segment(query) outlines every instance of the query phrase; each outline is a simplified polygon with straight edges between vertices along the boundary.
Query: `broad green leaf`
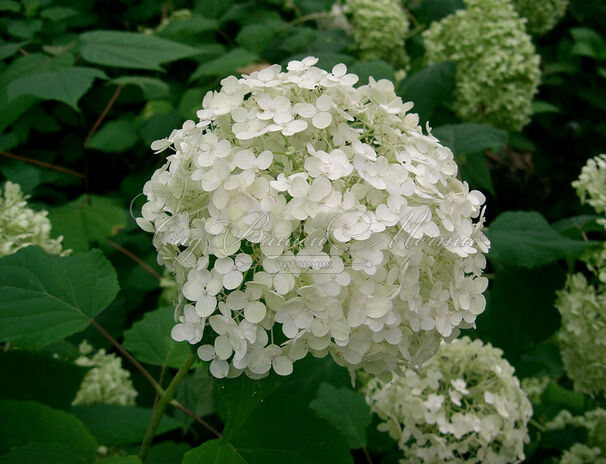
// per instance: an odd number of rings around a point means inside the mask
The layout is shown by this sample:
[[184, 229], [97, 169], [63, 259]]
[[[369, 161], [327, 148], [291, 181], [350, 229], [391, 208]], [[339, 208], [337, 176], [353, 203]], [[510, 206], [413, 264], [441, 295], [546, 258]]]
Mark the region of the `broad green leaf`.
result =
[[218, 19], [232, 6], [233, 0], [194, 0], [194, 11], [197, 13], [209, 18], [213, 18]]
[[551, 405], [557, 405], [572, 412], [574, 414], [582, 414], [586, 408], [586, 397], [582, 394], [567, 389], [553, 382], [549, 382], [541, 397], [541, 401]]
[[95, 461], [95, 464], [141, 464], [141, 460], [137, 456], [131, 455], [129, 456], [125, 456], [113, 457], [102, 459]]
[[434, 21], [437, 21], [453, 13], [458, 9], [464, 9], [465, 7], [463, 0], [423, 0], [420, 4], [420, 8], [414, 11], [415, 15], [422, 24], [429, 24]]
[[20, 42], [16, 43], [5, 43], [0, 45], [0, 60], [2, 60], [12, 55], [17, 52], [20, 48], [24, 46], [27, 42]]
[[472, 153], [458, 159], [462, 179], [468, 182], [472, 188], [478, 188], [490, 192], [494, 197], [495, 191], [490, 170], [487, 163], [485, 155], [482, 153]]
[[176, 464], [181, 462], [185, 453], [192, 448], [186, 443], [177, 443], [170, 441], [162, 441], [162, 442], [150, 448], [146, 464]]
[[6, 28], [6, 32], [10, 35], [19, 39], [25, 40], [29, 40], [34, 38], [35, 34], [41, 31], [43, 26], [43, 22], [41, 20], [32, 18], [28, 18], [26, 19], [14, 19], [8, 23], [8, 25]]
[[189, 348], [187, 344], [175, 342], [171, 337], [170, 333], [174, 325], [174, 307], [163, 307], [151, 312], [145, 313], [143, 319], [137, 322], [128, 330], [124, 334], [124, 347], [133, 353], [138, 360], [148, 364], [179, 368], [189, 355]]
[[476, 324], [479, 337], [483, 340], [503, 349], [507, 358], [514, 363], [520, 358], [521, 354], [551, 336], [559, 327], [560, 316], [554, 305], [556, 294], [564, 285], [565, 275], [559, 265], [554, 264], [549, 266], [535, 269], [527, 269], [516, 267], [507, 267], [497, 270], [490, 292], [486, 311], [478, 317]]
[[170, 92], [169, 86], [163, 81], [159, 79], [146, 76], [122, 76], [109, 81], [109, 82], [120, 85], [136, 85], [141, 89], [145, 98], [151, 100], [168, 96]]
[[349, 68], [349, 72], [353, 73], [359, 76], [359, 84], [367, 84], [371, 75], [375, 80], [386, 79], [393, 81], [395, 70], [390, 64], [382, 60], [371, 60], [373, 61], [360, 62], [356, 62]]
[[80, 14], [80, 11], [74, 8], [67, 7], [61, 6], [52, 6], [41, 11], [40, 16], [45, 19], [56, 22], [64, 21]]
[[219, 462], [223, 464], [241, 463], [256, 464], [282, 464], [286, 462], [293, 464], [342, 464], [354, 462], [342, 437], [334, 428], [313, 414], [311, 410], [297, 396], [275, 393], [287, 379], [277, 379], [273, 376], [257, 381], [241, 377], [218, 382], [217, 395], [226, 408], [227, 419], [222, 438], [209, 441], [185, 454], [182, 464], [195, 464], [203, 462]]
[[239, 69], [256, 61], [258, 56], [242, 48], [235, 48], [223, 55], [212, 60], [201, 63], [188, 80], [192, 81], [203, 77], [214, 76], [226, 76], [235, 72]]
[[344, 52], [350, 47], [354, 45], [353, 40], [348, 36], [346, 32], [340, 29], [330, 29], [328, 30], [323, 30], [317, 31], [315, 39], [311, 46], [315, 54], [316, 51], [333, 53]]
[[351, 449], [358, 449], [366, 446], [366, 431], [371, 421], [371, 412], [362, 395], [350, 389], [344, 388], [339, 389], [329, 384], [324, 383], [320, 386], [317, 398], [310, 403], [310, 407], [315, 410], [318, 415], [329, 422], [339, 430], [347, 440], [348, 444]]
[[186, 18], [177, 18], [171, 21], [157, 33], [158, 35], [165, 38], [177, 40], [181, 39], [194, 38], [202, 33], [215, 30], [218, 26], [218, 21], [201, 16], [201, 15], [194, 14]]
[[11, 448], [36, 443], [61, 444], [70, 449], [72, 453], [79, 455], [87, 462], [91, 462], [96, 454], [97, 444], [95, 440], [85, 427], [76, 417], [63, 411], [57, 410], [33, 401], [0, 400], [0, 440], [0, 454], [8, 453]]
[[199, 51], [195, 48], [147, 34], [117, 31], [94, 31], [80, 34], [82, 57], [89, 62], [106, 66], [137, 69], [161, 70], [160, 64], [177, 60], [199, 54]]
[[561, 113], [561, 109], [558, 107], [550, 103], [545, 101], [536, 100], [532, 102], [532, 110], [533, 114], [556, 113]]
[[127, 120], [118, 120], [105, 123], [94, 135], [91, 139], [87, 147], [108, 153], [117, 153], [126, 151], [133, 147], [139, 138], [138, 132], [131, 121]]
[[436, 108], [445, 101], [447, 101], [454, 90], [456, 66], [453, 62], [444, 62], [427, 67], [416, 73], [406, 78], [400, 85], [398, 93], [404, 101], [412, 101], [414, 105], [413, 111], [419, 114], [422, 121], [427, 121], [431, 118]]
[[186, 90], [182, 95], [178, 107], [179, 115], [186, 119], [195, 119], [197, 110], [201, 109], [203, 97], [208, 90], [207, 88], [198, 87], [194, 87]]
[[559, 220], [552, 224], [552, 227], [557, 231], [563, 235], [574, 240], [584, 240], [584, 234], [587, 232], [603, 232], [605, 228], [596, 221], [603, 218], [602, 216], [594, 215], [581, 215]]
[[585, 56], [599, 60], [603, 60], [606, 59], [606, 42], [599, 33], [591, 29], [582, 27], [578, 28], [573, 28], [569, 30], [574, 39], [575, 43], [569, 52], [573, 55]]
[[262, 54], [274, 37], [275, 29], [264, 24], [250, 24], [245, 26], [241, 29], [236, 37], [236, 41], [237, 45], [257, 55]]
[[0, 464], [72, 464], [89, 464], [90, 461], [71, 449], [68, 445], [52, 442], [47, 443], [41, 442], [33, 442], [23, 446], [13, 447], [8, 454], [0, 455]]
[[53, 235], [62, 235], [64, 239], [63, 243], [64, 247], [79, 252], [88, 250], [94, 242], [103, 242], [106, 238], [114, 235], [126, 225], [126, 210], [117, 201], [110, 198], [93, 195], [88, 196], [84, 195], [76, 200], [64, 206], [50, 210], [49, 217], [52, 224]]
[[[214, 412], [214, 402], [213, 393], [215, 386], [208, 370], [204, 368], [195, 369], [195, 370], [186, 376], [176, 393], [176, 399], [188, 409], [199, 417], [204, 417]], [[180, 411], [175, 411], [175, 417], [179, 417], [185, 422], [190, 422], [192, 419], [184, 413]]]
[[12, 123], [26, 111], [40, 100], [32, 95], [24, 95], [14, 99], [9, 102], [9, 97], [7, 91], [7, 87], [13, 82], [24, 77], [43, 72], [55, 71], [72, 65], [73, 59], [70, 55], [65, 54], [51, 57], [41, 53], [33, 53], [26, 56], [18, 57], [8, 66], [4, 70], [0, 71], [0, 109], [0, 132]]
[[18, 2], [11, 0], [0, 0], [0, 11], [18, 12], [20, 9], [20, 5]]
[[440, 126], [432, 130], [432, 134], [439, 139], [442, 144], [447, 146], [452, 150], [455, 155], [466, 155], [483, 152], [486, 150], [498, 150], [504, 146], [507, 142], [507, 132], [495, 128], [486, 124], [470, 123], [461, 123], [463, 124], [448, 125]]
[[542, 215], [537, 212], [509, 211], [499, 215], [489, 226], [487, 234], [491, 242], [489, 258], [502, 264], [532, 268], [548, 264], [568, 256], [580, 253], [588, 247], [595, 246], [597, 242], [572, 240], [563, 236], [551, 227]]
[[109, 305], [116, 295], [119, 289], [116, 273], [107, 259], [97, 249], [74, 257], [59, 257], [47, 254], [38, 247], [27, 247], [14, 254], [0, 259], [0, 340], [10, 342], [20, 347], [31, 349], [38, 349], [85, 329], [93, 318]]
[[[141, 442], [151, 419], [153, 411], [149, 408], [121, 406], [117, 405], [100, 404], [96, 405], [73, 407], [70, 412], [76, 416], [87, 428], [101, 445], [112, 446], [130, 446]], [[181, 423], [165, 415], [161, 421], [156, 436], [181, 427]]]
[[53, 71], [43, 72], [23, 77], [12, 82], [8, 85], [7, 90], [10, 101], [15, 99], [23, 95], [29, 95], [37, 97], [44, 100], [55, 100], [63, 102], [69, 105], [77, 111], [78, 111], [77, 101], [89, 90], [95, 78], [107, 79], [107, 76], [102, 71], [94, 68], [76, 67], [69, 67]]
[[[10, 373], [10, 381], [0, 382], [0, 399], [34, 400], [58, 409], [68, 409], [81, 385], [83, 378], [89, 369], [74, 364], [59, 360], [47, 355], [23, 351], [9, 351], [0, 354], [0, 372]], [[44, 378], [44, 382], [39, 381]]]

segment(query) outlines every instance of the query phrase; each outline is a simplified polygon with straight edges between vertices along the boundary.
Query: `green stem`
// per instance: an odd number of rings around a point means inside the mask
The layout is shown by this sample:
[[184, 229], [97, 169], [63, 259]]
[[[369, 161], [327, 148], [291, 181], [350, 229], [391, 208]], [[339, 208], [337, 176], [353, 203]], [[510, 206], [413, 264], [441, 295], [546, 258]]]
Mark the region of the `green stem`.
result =
[[165, 410], [168, 405], [171, 401], [177, 389], [189, 371], [194, 362], [194, 356], [191, 352], [188, 357], [175, 376], [167, 388], [161, 396], [157, 406], [153, 413], [151, 421], [147, 429], [140, 449], [139, 456], [140, 460], [144, 463], [145, 462], [153, 439]]

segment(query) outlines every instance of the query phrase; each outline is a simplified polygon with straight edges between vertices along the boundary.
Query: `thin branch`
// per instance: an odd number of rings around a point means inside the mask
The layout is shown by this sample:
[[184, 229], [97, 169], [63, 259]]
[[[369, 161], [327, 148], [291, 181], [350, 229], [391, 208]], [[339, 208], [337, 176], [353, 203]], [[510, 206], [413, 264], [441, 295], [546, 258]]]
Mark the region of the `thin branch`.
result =
[[176, 400], [172, 399], [170, 404], [180, 410], [200, 424], [215, 435], [215, 436], [219, 438], [223, 438], [222, 437], [221, 433], [208, 423], [190, 411], [186, 408], [180, 403]]
[[141, 259], [131, 252], [121, 246], [115, 242], [109, 239], [106, 239], [106, 242], [111, 246], [138, 264], [149, 273], [151, 274], [159, 280], [163, 277], [155, 270]]
[[83, 144], [83, 148], [87, 147], [91, 139], [97, 130], [101, 123], [107, 115], [113, 105], [118, 97], [120, 93], [122, 88], [122, 83], [116, 87], [116, 89], [114, 93], [108, 102], [106, 106], [93, 125], [86, 138]]
[[364, 445], [362, 448], [362, 449], [367, 460], [368, 464], [373, 464], [373, 462], [367, 449]]
[[[164, 377], [166, 370], [166, 364], [163, 364], [158, 382], [159, 382], [160, 386], [162, 386]], [[156, 409], [160, 396], [158, 392], [156, 392], [156, 394], [153, 407], [154, 411]]]
[[0, 155], [11, 158], [21, 161], [41, 166], [58, 171], [81, 178], [85, 178], [84, 174], [77, 172], [73, 170], [41, 161], [23, 156], [17, 155], [0, 150]]
[[91, 323], [104, 337], [108, 339], [121, 354], [132, 363], [135, 367], [150, 383], [159, 394], [164, 394], [165, 392], [163, 388], [160, 385], [146, 369], [118, 342], [99, 324], [93, 319], [91, 319]]

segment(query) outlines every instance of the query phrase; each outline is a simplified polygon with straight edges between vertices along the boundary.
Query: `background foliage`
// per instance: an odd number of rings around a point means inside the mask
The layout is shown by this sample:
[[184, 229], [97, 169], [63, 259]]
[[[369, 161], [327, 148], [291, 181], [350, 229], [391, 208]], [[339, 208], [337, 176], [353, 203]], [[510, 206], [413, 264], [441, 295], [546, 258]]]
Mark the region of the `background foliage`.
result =
[[[0, 462], [90, 463], [104, 455], [117, 456], [98, 463], [138, 463], [137, 453], [157, 400], [155, 388], [127, 358], [122, 365], [131, 371], [138, 394], [136, 407], [109, 405], [70, 406], [88, 368], [73, 365], [81, 341], [116, 352], [110, 340], [118, 340], [164, 388], [170, 371], [180, 367], [189, 355], [189, 348], [170, 339], [173, 309], [160, 299], [163, 280], [149, 235], [137, 228], [129, 210], [137, 214], [143, 184], [163, 161], [148, 146], [194, 116], [205, 92], [216, 88], [223, 77], [310, 55], [320, 57], [319, 66], [328, 69], [342, 61], [365, 82], [369, 77], [394, 79], [400, 96], [413, 102], [423, 121], [430, 120], [436, 136], [455, 152], [464, 179], [487, 194], [489, 235], [491, 239], [489, 305], [471, 334], [502, 348], [520, 377], [547, 375], [553, 380], [544, 394], [551, 407], [550, 418], [562, 407], [580, 413], [604, 401], [574, 393], [564, 374], [554, 337], [560, 323], [553, 301], [579, 254], [600, 239], [592, 210], [581, 207], [570, 185], [588, 158], [606, 151], [606, 39], [606, 5], [600, 0], [572, 0], [567, 16], [551, 33], [534, 40], [541, 56], [542, 83], [533, 107], [533, 122], [521, 133], [509, 133], [486, 125], [459, 121], [446, 107], [452, 98], [456, 66], [449, 62], [425, 66], [421, 30], [462, 5], [458, 0], [421, 0], [408, 3], [413, 20], [406, 47], [412, 63], [405, 79], [385, 60], [360, 61], [351, 38], [343, 30], [318, 28], [317, 23], [331, 7], [332, 0], [202, 0], [144, 1], [0, 0], [0, 173], [3, 179], [19, 183], [35, 208], [49, 210], [54, 236], [64, 235], [64, 247], [74, 250], [70, 257], [54, 257], [32, 246], [0, 260], [0, 339], [7, 349], [0, 356], [4, 380], [0, 386]], [[397, 446], [375, 429], [376, 420], [352, 385], [348, 373], [328, 360], [307, 359], [289, 378], [211, 380], [201, 361], [187, 375], [175, 399], [202, 420], [194, 420], [177, 407], [170, 407], [159, 428], [148, 462], [296, 463], [398, 462]], [[568, 429], [556, 437], [532, 427], [527, 462], [547, 462], [577, 440], [578, 430]]]

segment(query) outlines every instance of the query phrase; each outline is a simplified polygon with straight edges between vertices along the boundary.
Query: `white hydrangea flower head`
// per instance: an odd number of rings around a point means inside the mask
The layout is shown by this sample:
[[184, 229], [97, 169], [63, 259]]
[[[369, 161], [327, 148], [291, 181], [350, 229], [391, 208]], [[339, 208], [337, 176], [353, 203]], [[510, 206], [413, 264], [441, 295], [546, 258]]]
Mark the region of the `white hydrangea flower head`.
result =
[[532, 407], [514, 374], [514, 369], [502, 356], [502, 351], [480, 341], [465, 337], [441, 345], [436, 356], [430, 359], [420, 370], [406, 369], [403, 376], [394, 376], [390, 383], [374, 378], [366, 385], [366, 400], [373, 411], [384, 421], [379, 426], [379, 430], [386, 431], [397, 441], [405, 456], [401, 462], [432, 464], [477, 463], [515, 463], [524, 459], [524, 444], [528, 441], [527, 424], [532, 414]]
[[72, 405], [112, 404], [126, 406], [133, 406], [138, 393], [134, 388], [129, 371], [122, 368], [121, 359], [114, 354], [107, 354], [103, 348], [92, 354], [93, 347], [85, 341], [80, 344], [79, 348], [81, 355], [75, 360], [75, 364], [91, 368], [84, 377], [81, 387], [77, 393]]
[[289, 63], [285, 72], [277, 64], [238, 79], [232, 76], [223, 80], [221, 90], [205, 95], [198, 122], [188, 121], [167, 138], [152, 143], [154, 151], [173, 150], [143, 189], [147, 199], [137, 223], [153, 235], [159, 262], [175, 274], [179, 295], [173, 339], [198, 345], [198, 357], [209, 362], [214, 377], [245, 375], [255, 378], [267, 375], [270, 369], [288, 376], [295, 362], [309, 354], [320, 358], [329, 354], [341, 365], [387, 375], [402, 365], [418, 365], [435, 353], [441, 340], [454, 338], [461, 328], [469, 328], [485, 307], [484, 291], [488, 282], [482, 275], [489, 243], [482, 232], [484, 196], [456, 178], [457, 168], [452, 152], [418, 125], [418, 115], [408, 112], [412, 106], [395, 95], [392, 82], [370, 80], [369, 85], [354, 86], [358, 79], [341, 63], [328, 72], [314, 66], [318, 59], [311, 57]]
[[466, 9], [460, 10], [432, 24], [423, 34], [429, 65], [450, 60], [457, 64], [455, 98], [452, 108], [458, 117], [465, 121], [487, 123], [506, 130], [520, 131], [529, 121], [532, 113], [531, 104], [540, 82], [540, 59], [530, 37], [525, 31], [524, 20], [520, 18], [509, 1], [499, 0], [465, 0]]
[[586, 276], [581, 273], [572, 274], [568, 276], [564, 289], [558, 292], [555, 304], [561, 315], [561, 326], [558, 336], [561, 355], [567, 375], [573, 382], [575, 391], [591, 394], [596, 394], [602, 391], [606, 393], [606, 247], [585, 254], [584, 260], [589, 270], [595, 274], [597, 283], [594, 285], [589, 282]]
[[[568, 453], [564, 453], [561, 461], [572, 463], [606, 463], [606, 410], [601, 408], [597, 408], [586, 412], [580, 416], [574, 416], [567, 410], [563, 410], [555, 417], [544, 425], [546, 430], [556, 430], [563, 429], [569, 426], [580, 428], [585, 428], [587, 431], [587, 443], [580, 448], [575, 449], [571, 448]], [[563, 459], [567, 456], [567, 462]], [[595, 460], [589, 460], [591, 456]]]
[[48, 211], [35, 211], [27, 206], [28, 197], [24, 196], [19, 185], [8, 181], [4, 185], [4, 193], [0, 192], [0, 257], [12, 254], [25, 247], [32, 245], [39, 246], [48, 253], [56, 255], [67, 255], [71, 250], [63, 251], [61, 245], [62, 237], [55, 239], [50, 238], [51, 225], [47, 215]]
[[589, 159], [586, 164], [582, 169], [578, 179], [571, 184], [576, 190], [578, 196], [583, 204], [588, 204], [595, 209], [598, 214], [606, 215], [606, 153]]
[[401, 1], [397, 0], [345, 0], [345, 10], [350, 16], [351, 30], [360, 58], [367, 61], [381, 59], [391, 64], [397, 68], [405, 68], [409, 62], [409, 58], [404, 47], [405, 39], [410, 27], [410, 22]]
[[606, 460], [601, 451], [597, 446], [592, 448], [582, 443], [575, 443], [570, 449], [565, 451], [559, 461], [559, 464], [606, 464]]
[[529, 33], [533, 35], [540, 36], [552, 30], [565, 14], [569, 3], [569, 0], [543, 0], [539, 2], [535, 0], [512, 0], [514, 6], [519, 15], [527, 20], [526, 24], [526, 28]]

